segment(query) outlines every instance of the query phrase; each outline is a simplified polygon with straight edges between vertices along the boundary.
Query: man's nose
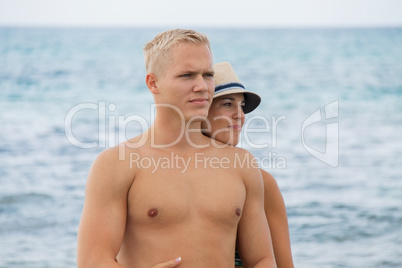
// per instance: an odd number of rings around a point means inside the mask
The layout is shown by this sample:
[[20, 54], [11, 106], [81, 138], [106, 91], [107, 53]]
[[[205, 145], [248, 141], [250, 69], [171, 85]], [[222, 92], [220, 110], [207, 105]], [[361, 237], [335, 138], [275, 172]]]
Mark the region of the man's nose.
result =
[[194, 91], [197, 92], [204, 91], [208, 91], [208, 84], [204, 77], [202, 75], [198, 75], [196, 81], [195, 80]]

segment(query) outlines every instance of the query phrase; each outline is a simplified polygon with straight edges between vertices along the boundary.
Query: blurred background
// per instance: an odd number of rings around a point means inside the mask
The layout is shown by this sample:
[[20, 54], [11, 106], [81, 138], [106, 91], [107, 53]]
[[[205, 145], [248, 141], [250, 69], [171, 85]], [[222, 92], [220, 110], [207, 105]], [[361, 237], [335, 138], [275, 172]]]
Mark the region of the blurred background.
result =
[[[153, 99], [146, 86], [142, 47], [159, 32], [173, 28], [191, 28], [209, 35], [215, 62], [230, 61], [246, 88], [262, 95], [262, 104], [246, 117], [250, 129], [260, 128], [267, 131], [244, 133], [240, 146], [248, 149], [261, 161], [261, 165], [276, 178], [283, 194], [287, 208], [293, 256], [296, 267], [400, 267], [402, 262], [402, 143], [400, 139], [402, 126], [402, 2], [394, 0], [344, 1], [327, 0], [243, 1], [207, 1], [191, 3], [187, 1], [151, 1], [147, 3], [102, 0], [96, 1], [0, 0], [0, 267], [76, 267], [76, 237], [83, 204], [86, 179], [90, 166], [99, 152], [142, 132], [150, 124]], [[318, 111], [322, 119], [309, 125], [307, 120]]]

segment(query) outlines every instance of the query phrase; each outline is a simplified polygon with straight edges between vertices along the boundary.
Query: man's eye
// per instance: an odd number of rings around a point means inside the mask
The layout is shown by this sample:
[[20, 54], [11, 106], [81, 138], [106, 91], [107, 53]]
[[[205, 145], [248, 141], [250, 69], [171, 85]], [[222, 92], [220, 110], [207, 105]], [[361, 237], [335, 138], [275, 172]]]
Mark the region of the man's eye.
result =
[[223, 106], [230, 107], [231, 107], [231, 103], [230, 102], [228, 103], [224, 103]]

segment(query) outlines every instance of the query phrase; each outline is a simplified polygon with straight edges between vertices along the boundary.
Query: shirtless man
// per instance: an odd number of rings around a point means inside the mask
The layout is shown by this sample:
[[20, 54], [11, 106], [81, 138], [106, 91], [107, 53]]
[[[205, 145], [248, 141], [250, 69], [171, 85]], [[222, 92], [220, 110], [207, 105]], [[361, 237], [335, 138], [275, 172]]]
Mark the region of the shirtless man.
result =
[[[276, 267], [268, 225], [264, 215], [263, 185], [260, 171], [248, 152], [242, 149], [224, 145], [201, 134], [201, 118], [206, 118], [214, 90], [213, 58], [207, 37], [197, 32], [189, 30], [171, 30], [158, 35], [144, 47], [147, 72], [146, 83], [153, 95], [157, 109], [154, 122], [147, 132], [115, 147], [103, 151], [97, 158], [91, 168], [87, 183], [85, 202], [79, 229], [77, 262], [79, 268], [125, 267], [129, 268], [178, 267], [186, 268], [199, 267], [234, 267], [234, 253], [237, 235], [237, 248], [243, 259], [244, 267]], [[177, 261], [163, 263], [179, 257]]]

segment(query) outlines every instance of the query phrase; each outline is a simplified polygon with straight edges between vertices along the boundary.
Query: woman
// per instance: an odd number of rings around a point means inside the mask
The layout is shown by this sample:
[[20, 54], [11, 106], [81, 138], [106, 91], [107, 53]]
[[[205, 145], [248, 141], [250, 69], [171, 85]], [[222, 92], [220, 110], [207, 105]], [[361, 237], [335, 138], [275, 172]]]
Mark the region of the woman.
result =
[[[213, 102], [210, 108], [208, 116], [209, 126], [204, 122], [203, 129], [207, 130], [204, 134], [221, 142], [234, 146], [238, 144], [240, 136], [240, 132], [245, 120], [245, 114], [254, 110], [260, 104], [261, 98], [256, 94], [245, 90], [229, 62], [222, 62], [214, 65], [215, 77], [215, 90]], [[277, 183], [273, 176], [264, 170], [261, 170], [264, 183], [264, 204], [266, 216], [269, 224], [273, 245], [276, 263], [278, 267], [294, 267], [292, 258], [288, 225], [286, 210], [283, 198]], [[241, 262], [236, 253], [236, 267], [242, 267]]]

